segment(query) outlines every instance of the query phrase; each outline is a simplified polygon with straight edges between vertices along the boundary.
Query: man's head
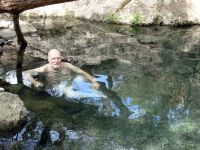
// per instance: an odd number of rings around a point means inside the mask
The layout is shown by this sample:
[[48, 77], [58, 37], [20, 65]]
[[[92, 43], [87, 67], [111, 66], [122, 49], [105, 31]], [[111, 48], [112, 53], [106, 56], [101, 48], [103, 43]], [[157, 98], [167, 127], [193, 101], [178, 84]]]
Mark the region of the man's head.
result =
[[48, 59], [49, 63], [54, 70], [58, 70], [61, 66], [61, 61], [62, 59], [60, 51], [59, 51], [55, 49], [51, 49], [48, 53]]

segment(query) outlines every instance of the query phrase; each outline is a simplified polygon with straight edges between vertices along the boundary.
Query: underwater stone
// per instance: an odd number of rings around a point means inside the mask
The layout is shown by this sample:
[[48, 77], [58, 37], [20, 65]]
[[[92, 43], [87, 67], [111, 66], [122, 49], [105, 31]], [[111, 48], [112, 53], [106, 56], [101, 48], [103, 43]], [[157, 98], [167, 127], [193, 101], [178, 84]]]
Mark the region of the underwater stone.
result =
[[61, 133], [56, 132], [58, 131], [52, 130], [50, 132], [50, 136], [52, 144], [53, 144], [59, 140], [60, 134]]

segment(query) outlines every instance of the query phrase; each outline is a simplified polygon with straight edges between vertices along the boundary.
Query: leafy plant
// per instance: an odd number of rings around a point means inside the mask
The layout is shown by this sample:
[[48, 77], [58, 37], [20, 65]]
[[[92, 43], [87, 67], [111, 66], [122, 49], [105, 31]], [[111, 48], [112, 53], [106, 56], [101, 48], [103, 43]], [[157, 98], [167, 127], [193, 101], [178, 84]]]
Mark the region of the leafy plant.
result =
[[142, 16], [140, 14], [136, 13], [131, 16], [131, 21], [132, 25], [137, 26], [141, 24], [142, 20]]
[[118, 16], [112, 12], [109, 12], [106, 16], [106, 21], [110, 23], [116, 23], [119, 18], [119, 16]]

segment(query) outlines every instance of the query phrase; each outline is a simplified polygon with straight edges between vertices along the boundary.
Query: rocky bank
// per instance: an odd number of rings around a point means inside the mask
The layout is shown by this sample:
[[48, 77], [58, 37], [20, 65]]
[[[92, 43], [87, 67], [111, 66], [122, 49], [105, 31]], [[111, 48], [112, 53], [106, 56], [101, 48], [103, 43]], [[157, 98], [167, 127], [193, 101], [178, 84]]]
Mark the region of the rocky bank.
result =
[[153, 0], [149, 1], [143, 0], [87, 0], [78, 0], [78, 1], [48, 6], [24, 12], [23, 15], [32, 17], [35, 16], [45, 17], [50, 16], [52, 17], [74, 15], [75, 17], [98, 21], [108, 21], [125, 24], [137, 24], [150, 25], [154, 24], [171, 25], [177, 25], [200, 24], [200, 10], [199, 8], [200, 4], [198, 0]]

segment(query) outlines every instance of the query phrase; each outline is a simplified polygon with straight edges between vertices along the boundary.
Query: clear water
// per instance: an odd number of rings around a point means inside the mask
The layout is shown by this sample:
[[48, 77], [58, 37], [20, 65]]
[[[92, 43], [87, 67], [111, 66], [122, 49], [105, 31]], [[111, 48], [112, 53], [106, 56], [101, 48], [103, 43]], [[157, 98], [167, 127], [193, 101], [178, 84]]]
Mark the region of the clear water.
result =
[[[123, 54], [124, 47], [130, 47], [137, 50], [141, 48], [140, 45], [132, 45], [128, 42], [122, 42], [123, 46], [112, 42], [108, 47], [111, 49], [116, 49], [115, 45], [120, 52], [118, 60], [114, 59], [109, 61], [105, 61], [98, 65], [88, 66], [93, 74], [102, 86], [100, 90], [107, 98], [99, 99], [86, 98], [82, 99], [67, 99], [63, 97], [57, 97], [51, 96], [47, 93], [26, 87], [19, 94], [26, 106], [31, 112], [28, 122], [18, 134], [18, 137], [0, 138], [0, 144], [10, 149], [11, 145], [23, 149], [76, 149], [91, 150], [95, 149], [104, 150], [161, 150], [200, 149], [199, 139], [200, 141], [200, 91], [200, 60], [199, 42], [194, 42], [194, 36], [199, 36], [199, 27], [186, 28], [156, 27], [147, 27], [131, 28], [118, 25], [117, 26], [93, 23], [103, 31], [133, 37], [139, 41], [141, 45], [147, 46], [148, 52], [144, 51], [134, 51], [134, 53]], [[51, 42], [56, 39], [60, 47], [65, 46], [66, 39], [72, 39], [75, 35], [71, 36], [73, 32], [78, 33], [80, 27], [88, 31], [94, 32], [94, 28], [90, 28], [91, 24], [87, 22], [74, 27], [76, 30], [70, 28], [45, 30], [40, 33], [44, 40]], [[97, 48], [99, 44], [94, 37], [90, 42], [95, 41], [90, 45]], [[151, 36], [150, 40], [144, 39], [148, 36]], [[114, 51], [109, 55], [113, 56]], [[155, 57], [151, 53], [156, 53]], [[190, 50], [187, 51], [188, 46]]]

